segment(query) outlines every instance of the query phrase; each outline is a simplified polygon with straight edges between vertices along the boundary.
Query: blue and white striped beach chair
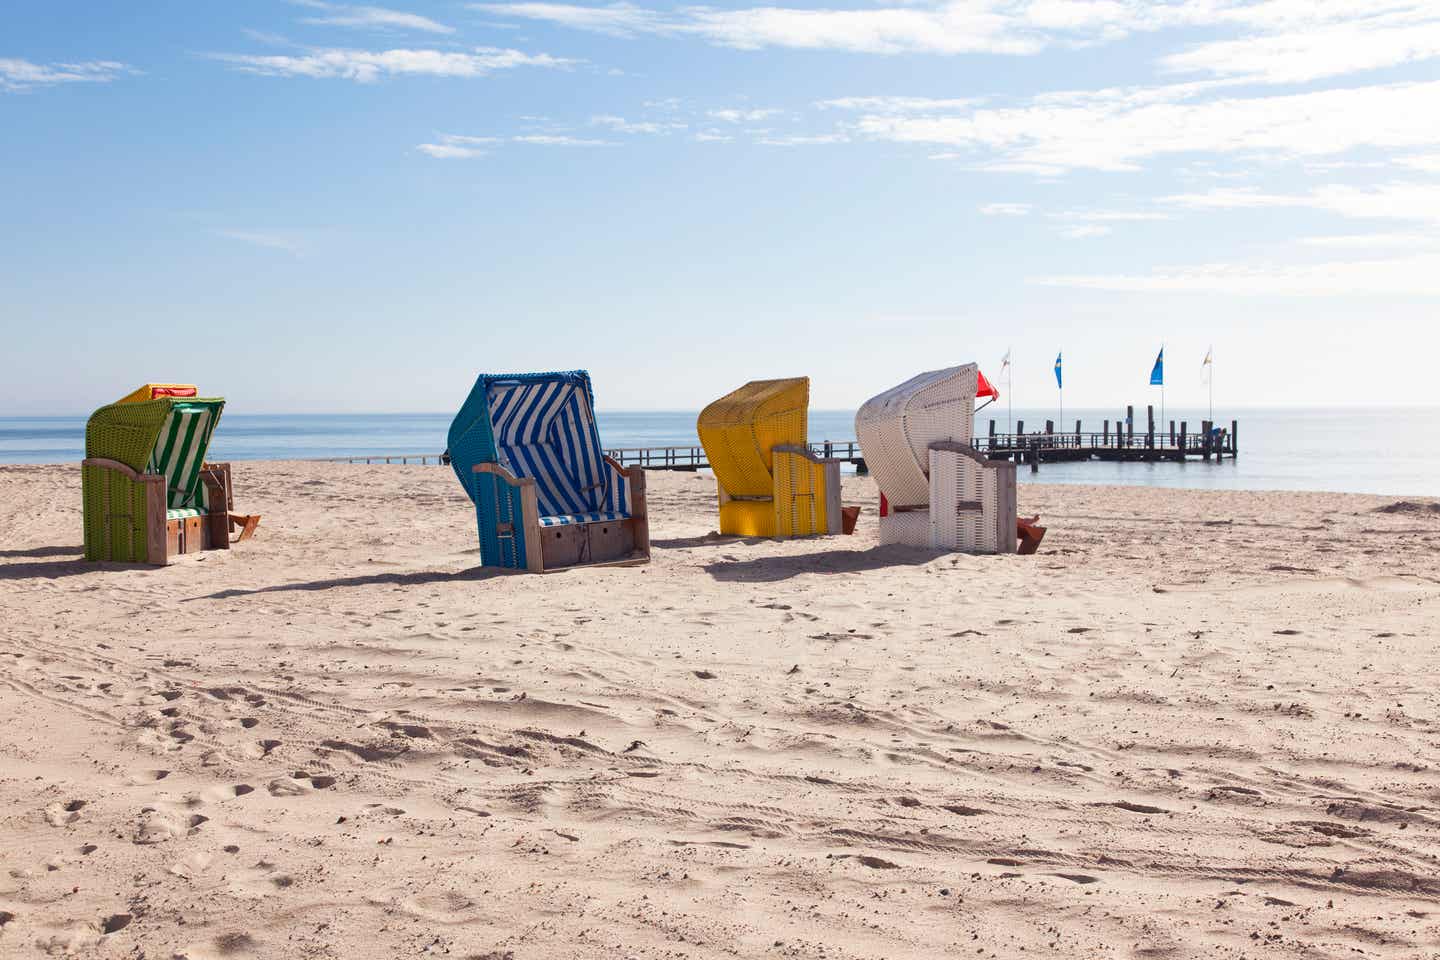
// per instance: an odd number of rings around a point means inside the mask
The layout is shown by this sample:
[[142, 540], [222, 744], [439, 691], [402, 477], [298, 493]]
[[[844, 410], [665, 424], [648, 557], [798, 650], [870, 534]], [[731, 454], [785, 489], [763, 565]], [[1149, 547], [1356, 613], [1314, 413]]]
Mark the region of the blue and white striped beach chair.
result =
[[448, 438], [452, 466], [476, 507], [482, 565], [538, 572], [582, 564], [647, 562], [650, 554], [643, 469], [621, 467], [603, 454], [593, 411], [593, 395], [586, 371], [509, 375], [481, 375], [451, 426]]

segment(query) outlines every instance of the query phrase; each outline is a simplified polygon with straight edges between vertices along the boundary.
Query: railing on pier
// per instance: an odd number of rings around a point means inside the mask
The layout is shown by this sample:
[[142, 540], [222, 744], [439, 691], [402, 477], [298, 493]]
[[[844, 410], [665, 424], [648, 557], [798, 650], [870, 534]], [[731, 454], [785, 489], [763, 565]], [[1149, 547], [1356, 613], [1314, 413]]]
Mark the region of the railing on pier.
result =
[[1025, 433], [1023, 421], [1016, 421], [1016, 432], [997, 432], [995, 419], [990, 420], [988, 433], [973, 438], [973, 447], [993, 459], [1010, 459], [1037, 464], [1044, 461], [1096, 459], [1101, 460], [1168, 460], [1183, 461], [1195, 456], [1205, 460], [1235, 459], [1238, 454], [1238, 421], [1232, 420], [1227, 429], [1212, 421], [1201, 421], [1199, 432], [1191, 432], [1188, 421], [1170, 421], [1166, 430], [1150, 413], [1144, 431], [1135, 431], [1132, 414], [1123, 420], [1104, 420], [1102, 431], [1084, 431], [1078, 419], [1073, 432], [1056, 432], [1054, 421], [1046, 421], [1044, 432]]
[[[1084, 431], [1079, 420], [1073, 432], [1056, 432], [1054, 422], [1047, 421], [1042, 432], [1024, 432], [1024, 421], [1017, 421], [1014, 432], [997, 432], [995, 419], [989, 421], [989, 431], [972, 437], [973, 449], [990, 457], [1028, 463], [1035, 467], [1044, 462], [1091, 460], [1131, 461], [1236, 459], [1238, 452], [1238, 422], [1232, 420], [1228, 428], [1216, 431], [1214, 422], [1202, 421], [1198, 431], [1191, 433], [1188, 421], [1170, 421], [1166, 431], [1151, 416], [1144, 431], [1135, 431], [1130, 413], [1125, 420], [1105, 421], [1101, 431]], [[623, 467], [638, 466], [648, 469], [694, 471], [709, 467], [701, 445], [613, 448], [604, 452]], [[865, 461], [858, 440], [812, 442], [808, 446], [813, 455], [855, 465], [858, 471], [865, 472]], [[381, 454], [331, 458], [325, 461], [358, 464], [443, 464], [449, 461], [440, 454]]]
[[[695, 446], [671, 446], [609, 449], [604, 452], [622, 466], [641, 466], [647, 469], [663, 469], [691, 471], [709, 467], [703, 447]], [[863, 464], [863, 457], [857, 440], [827, 441], [808, 444], [810, 452], [823, 459], [834, 459], [858, 465]]]
[[446, 462], [441, 454], [412, 454], [379, 454], [324, 458], [319, 462], [326, 462], [356, 464], [412, 464], [427, 465], [432, 463], [438, 465]]

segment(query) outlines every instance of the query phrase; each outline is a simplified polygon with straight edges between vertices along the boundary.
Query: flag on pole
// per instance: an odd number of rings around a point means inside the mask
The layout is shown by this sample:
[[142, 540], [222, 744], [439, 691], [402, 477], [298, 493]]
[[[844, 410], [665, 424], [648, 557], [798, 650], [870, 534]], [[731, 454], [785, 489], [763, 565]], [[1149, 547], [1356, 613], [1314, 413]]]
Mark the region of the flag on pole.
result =
[[1150, 385], [1163, 386], [1164, 382], [1163, 369], [1163, 347], [1162, 347], [1154, 363], [1150, 376]]
[[1208, 349], [1202, 364], [1202, 372], [1205, 376], [1204, 379], [1208, 381], [1208, 377], [1213, 367], [1213, 346]]
[[1062, 354], [1057, 352], [1057, 357], [1055, 362], [1054, 371], [1057, 383], [1057, 388], [1063, 388], [1062, 373]]
[[1002, 374], [1010, 365], [1011, 361], [1011, 350], [1009, 348], [1002, 359], [1002, 365], [1001, 370]]

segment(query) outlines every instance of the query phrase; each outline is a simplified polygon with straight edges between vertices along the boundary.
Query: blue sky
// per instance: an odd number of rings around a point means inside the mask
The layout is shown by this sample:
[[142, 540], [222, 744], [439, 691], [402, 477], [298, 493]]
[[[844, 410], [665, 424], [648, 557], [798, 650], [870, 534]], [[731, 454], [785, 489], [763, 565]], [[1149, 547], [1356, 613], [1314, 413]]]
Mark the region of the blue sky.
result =
[[10, 0], [0, 10], [0, 229], [0, 315], [5, 344], [0, 415], [85, 412], [148, 379], [194, 380], [239, 411], [442, 411], [458, 406], [477, 372], [588, 367], [605, 409], [693, 409], [747, 379], [809, 373], [816, 406], [846, 408], [922, 369], [973, 359], [994, 376], [1013, 347], [1016, 405], [1052, 403], [1054, 355], [1065, 351], [1067, 407], [1146, 403], [1153, 353], [1166, 341], [1171, 405], [1203, 402], [1202, 357], [1215, 344], [1218, 403], [1432, 403], [1440, 265], [1440, 11], [1432, 0], [964, 0], [790, 6], [419, 2], [376, 6], [307, 2], [105, 4]]

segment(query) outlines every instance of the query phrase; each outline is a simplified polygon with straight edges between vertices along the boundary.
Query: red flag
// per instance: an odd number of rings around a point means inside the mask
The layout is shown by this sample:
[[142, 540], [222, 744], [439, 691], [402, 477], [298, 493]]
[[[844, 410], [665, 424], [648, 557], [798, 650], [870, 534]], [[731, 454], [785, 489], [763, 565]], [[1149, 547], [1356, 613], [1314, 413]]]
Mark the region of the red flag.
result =
[[978, 380], [977, 393], [977, 399], [989, 397], [997, 401], [1000, 399], [998, 391], [985, 377], [981, 372], [977, 371]]

